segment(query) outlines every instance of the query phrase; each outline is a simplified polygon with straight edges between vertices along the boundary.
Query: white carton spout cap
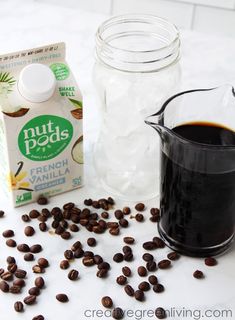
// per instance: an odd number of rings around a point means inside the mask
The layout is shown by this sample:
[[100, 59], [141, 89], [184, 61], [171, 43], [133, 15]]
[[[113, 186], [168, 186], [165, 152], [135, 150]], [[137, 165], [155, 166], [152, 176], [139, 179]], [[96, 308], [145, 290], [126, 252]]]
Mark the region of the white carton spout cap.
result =
[[49, 67], [43, 64], [36, 63], [32, 63], [23, 68], [20, 73], [19, 78], [18, 85], [18, 89], [21, 95], [27, 100], [34, 103], [38, 103], [46, 101], [50, 99], [53, 94], [55, 90], [56, 85], [56, 81], [55, 77], [53, 73]]

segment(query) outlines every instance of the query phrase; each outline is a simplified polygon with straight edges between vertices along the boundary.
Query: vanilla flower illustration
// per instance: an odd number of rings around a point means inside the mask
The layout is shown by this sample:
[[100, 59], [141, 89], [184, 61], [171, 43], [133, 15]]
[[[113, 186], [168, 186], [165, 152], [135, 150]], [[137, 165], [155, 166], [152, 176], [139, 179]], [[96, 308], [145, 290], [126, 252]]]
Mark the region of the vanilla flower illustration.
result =
[[9, 180], [10, 189], [15, 190], [19, 190], [34, 191], [28, 187], [30, 187], [30, 183], [29, 182], [24, 180], [26, 178], [27, 174], [27, 172], [25, 171], [21, 171], [23, 167], [23, 162], [20, 162], [18, 163], [19, 167], [16, 173], [10, 172], [8, 180]]

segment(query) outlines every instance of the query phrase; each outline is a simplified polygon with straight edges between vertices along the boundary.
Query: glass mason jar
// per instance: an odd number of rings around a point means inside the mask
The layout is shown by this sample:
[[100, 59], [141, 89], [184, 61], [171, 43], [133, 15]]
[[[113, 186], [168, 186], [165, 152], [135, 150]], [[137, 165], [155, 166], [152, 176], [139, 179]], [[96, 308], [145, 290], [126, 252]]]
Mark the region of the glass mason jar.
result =
[[96, 35], [96, 62], [94, 68], [94, 80], [101, 101], [102, 121], [99, 137], [94, 150], [94, 161], [98, 177], [106, 190], [111, 193], [128, 200], [143, 200], [151, 198], [158, 194], [159, 160], [157, 136], [144, 122], [145, 118], [159, 109], [164, 100], [175, 92], [180, 80], [180, 67], [179, 63], [180, 51], [180, 44], [179, 33], [175, 25], [164, 19], [150, 15], [129, 14], [114, 17], [104, 22], [99, 28]]

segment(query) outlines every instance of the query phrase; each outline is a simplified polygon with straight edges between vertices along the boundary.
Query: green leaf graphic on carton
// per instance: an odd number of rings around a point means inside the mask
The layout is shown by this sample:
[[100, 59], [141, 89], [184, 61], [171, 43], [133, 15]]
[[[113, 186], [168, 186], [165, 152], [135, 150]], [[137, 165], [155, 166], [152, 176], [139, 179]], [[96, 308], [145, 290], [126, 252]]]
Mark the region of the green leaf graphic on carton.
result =
[[18, 137], [18, 145], [21, 152], [25, 157], [34, 161], [43, 161], [51, 159], [58, 155], [67, 147], [71, 140], [73, 136], [73, 127], [71, 123], [66, 119], [57, 116], [51, 115], [43, 115], [34, 118], [29, 121], [21, 130]]
[[70, 102], [75, 106], [73, 107], [79, 108], [83, 108], [83, 104], [82, 101], [80, 101], [73, 99], [69, 98]]
[[16, 83], [16, 80], [11, 76], [9, 72], [0, 72], [0, 94], [6, 94], [11, 92], [12, 90], [11, 91], [12, 86]]

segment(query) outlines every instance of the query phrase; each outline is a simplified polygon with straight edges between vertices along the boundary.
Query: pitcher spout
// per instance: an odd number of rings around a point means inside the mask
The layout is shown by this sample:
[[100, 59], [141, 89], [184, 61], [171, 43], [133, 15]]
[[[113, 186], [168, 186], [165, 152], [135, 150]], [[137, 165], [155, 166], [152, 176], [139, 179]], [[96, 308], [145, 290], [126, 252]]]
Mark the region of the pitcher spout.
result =
[[161, 136], [161, 135], [163, 131], [163, 127], [161, 123], [161, 116], [159, 115], [154, 115], [147, 117], [145, 121], [146, 124], [149, 125], [158, 132], [160, 136]]

